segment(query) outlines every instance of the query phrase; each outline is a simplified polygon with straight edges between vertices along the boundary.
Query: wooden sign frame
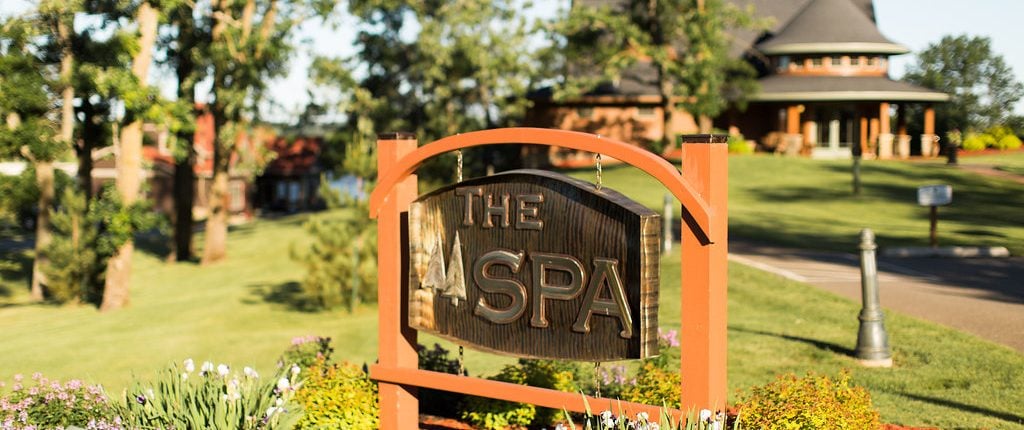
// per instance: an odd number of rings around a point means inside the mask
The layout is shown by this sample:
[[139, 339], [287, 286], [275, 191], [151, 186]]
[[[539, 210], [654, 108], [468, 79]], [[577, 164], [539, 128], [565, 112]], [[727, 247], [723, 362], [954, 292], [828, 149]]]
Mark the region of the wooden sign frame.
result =
[[[386, 133], [378, 136], [378, 184], [370, 197], [370, 216], [378, 219], [378, 260], [379, 362], [370, 367], [370, 377], [379, 382], [382, 429], [410, 429], [418, 426], [418, 386], [578, 412], [608, 404], [630, 415], [643, 411], [654, 417], [660, 416], [663, 408], [540, 388], [417, 369], [416, 334], [407, 324], [408, 289], [403, 286], [408, 278], [408, 258], [403, 246], [409, 238], [403, 227], [411, 202], [417, 198], [416, 168], [429, 158], [463, 148], [510, 143], [555, 146], [604, 154], [640, 169], [662, 183], [682, 204], [682, 215], [687, 228], [682, 229], [681, 272], [681, 410], [724, 409], [726, 398], [727, 243], [728, 158], [723, 138], [682, 142], [682, 173], [661, 157], [633, 145], [585, 133], [538, 128], [505, 128], [454, 135], [417, 148], [414, 135], [406, 133]], [[679, 418], [681, 411], [667, 411]]]

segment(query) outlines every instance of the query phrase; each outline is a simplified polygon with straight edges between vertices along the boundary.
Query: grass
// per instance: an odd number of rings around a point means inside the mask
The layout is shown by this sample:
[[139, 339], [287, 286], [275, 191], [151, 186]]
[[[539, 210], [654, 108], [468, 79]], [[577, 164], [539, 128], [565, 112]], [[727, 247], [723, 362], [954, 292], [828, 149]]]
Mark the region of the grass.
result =
[[[90, 307], [57, 307], [27, 304], [24, 279], [11, 270], [0, 275], [0, 381], [14, 374], [42, 371], [52, 378], [79, 378], [104, 384], [112, 392], [118, 392], [135, 376], [148, 377], [168, 363], [189, 358], [229, 363], [235, 366], [253, 365], [267, 375], [293, 336], [312, 334], [334, 337], [337, 358], [367, 364], [376, 358], [376, 307], [364, 305], [351, 315], [344, 311], [314, 313], [302, 312], [293, 305], [302, 269], [288, 258], [289, 245], [303, 246], [310, 240], [301, 227], [306, 215], [261, 221], [231, 231], [228, 262], [206, 268], [187, 263], [170, 265], [150, 253], [138, 252], [134, 260], [132, 307], [106, 315]], [[782, 372], [833, 374], [849, 368], [856, 384], [867, 386], [885, 422], [946, 428], [1024, 428], [1024, 355], [960, 332], [889, 312], [886, 321], [897, 364], [893, 369], [861, 369], [850, 355], [856, 339], [858, 304], [819, 290], [733, 263], [730, 267], [729, 326], [729, 389], [734, 402], [742, 389], [769, 381]], [[784, 210], [755, 200], [757, 187], [748, 184], [769, 168], [783, 169], [776, 176], [804, 178], [799, 172], [821, 174], [826, 181], [839, 182], [832, 167], [843, 164], [760, 157], [733, 157], [733, 236], [747, 213]], [[660, 322], [665, 329], [679, 325], [679, 255], [674, 252], [663, 259]], [[605, 170], [605, 185], [618, 189], [655, 190], [633, 194], [652, 207], [661, 207], [660, 188], [651, 188], [648, 178], [620, 167]], [[873, 184], [890, 177], [927, 175], [931, 167], [881, 163], [871, 168]], [[488, 375], [513, 360], [467, 350], [466, 365], [474, 374]], [[808, 232], [839, 243], [844, 236], [825, 226]], [[868, 190], [861, 199], [884, 208], [878, 189]], [[1018, 238], [1020, 227], [996, 226], [992, 229]], [[803, 205], [830, 204], [821, 191]], [[790, 210], [818, 217], [794, 202], [782, 202]], [[975, 178], [951, 176], [971, 186]], [[435, 339], [420, 335], [421, 343], [431, 344]], [[917, 167], [928, 169], [924, 174], [912, 172]], [[781, 219], [786, 229], [796, 228]], [[576, 172], [589, 178], [593, 172]], [[17, 261], [25, 267], [27, 257]]]
[[1010, 151], [998, 154], [973, 155], [967, 153], [959, 158], [958, 163], [968, 165], [987, 165], [992, 166], [997, 169], [1023, 176], [1024, 176], [1024, 149], [1020, 150]]
[[[916, 191], [918, 186], [941, 183], [953, 185], [953, 204], [939, 209], [939, 245], [1004, 246], [1017, 256], [1024, 252], [1024, 184], [982, 176], [940, 164], [910, 163], [894, 161], [865, 161], [862, 165], [862, 191], [859, 196], [852, 193], [850, 161], [832, 161], [764, 156], [734, 156], [730, 158], [729, 236], [793, 247], [846, 251], [854, 251], [860, 229], [869, 228], [875, 231], [880, 247], [911, 246], [928, 246], [928, 208], [916, 205]], [[663, 187], [653, 179], [628, 166], [616, 166], [603, 169], [604, 185], [636, 198], [640, 202], [660, 212], [663, 204]], [[582, 179], [593, 180], [595, 174], [587, 169], [570, 173]], [[1024, 154], [1007, 156], [1007, 164], [1024, 163]]]

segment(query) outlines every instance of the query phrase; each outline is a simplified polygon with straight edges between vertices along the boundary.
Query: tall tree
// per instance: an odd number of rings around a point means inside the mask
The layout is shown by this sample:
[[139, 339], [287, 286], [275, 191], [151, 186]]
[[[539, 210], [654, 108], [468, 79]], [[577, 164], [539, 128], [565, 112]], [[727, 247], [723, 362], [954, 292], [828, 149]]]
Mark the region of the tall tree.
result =
[[[75, 12], [81, 7], [74, 0], [46, 0], [39, 3], [37, 10], [39, 22], [44, 28], [45, 49], [49, 50], [51, 55], [56, 56], [59, 65], [57, 79], [52, 89], [60, 94], [58, 105], [60, 109], [60, 132], [57, 136], [60, 142], [70, 148], [74, 130], [74, 89], [72, 83], [72, 76], [74, 61], [72, 49]], [[33, 264], [31, 287], [31, 296], [33, 300], [42, 300], [44, 295], [45, 275], [43, 268], [48, 264], [45, 250], [52, 240], [50, 217], [50, 210], [54, 204], [55, 194], [53, 159], [35, 159], [35, 168], [39, 197], [36, 227], [36, 254]]]
[[[52, 52], [48, 49], [55, 46], [62, 52], [59, 35], [47, 33], [53, 16], [38, 11], [36, 16], [10, 19], [3, 23], [3, 37], [0, 41], [0, 48], [3, 52], [0, 79], [0, 106], [7, 126], [0, 134], [0, 147], [20, 154], [33, 164], [36, 174], [36, 184], [39, 189], [36, 219], [36, 258], [33, 265], [31, 296], [34, 300], [43, 300], [45, 279], [41, 268], [45, 265], [45, 249], [51, 240], [49, 212], [53, 205], [54, 195], [54, 172], [52, 163], [61, 153], [67, 141], [62, 133], [67, 127], [60, 123], [71, 119], [51, 111], [52, 107], [59, 106], [64, 110], [60, 102], [54, 102], [55, 94], [66, 93], [64, 65], [53, 73], [51, 65]], [[67, 16], [62, 12], [49, 11], [58, 15], [58, 21], [66, 22]]]
[[1001, 56], [992, 50], [990, 41], [987, 37], [961, 35], [957, 36], [944, 36], [939, 42], [931, 44], [917, 55], [917, 63], [909, 67], [903, 80], [950, 94], [953, 98], [947, 103], [939, 104], [936, 109], [937, 132], [944, 136], [946, 131], [954, 129], [981, 131], [990, 127], [1011, 122], [1014, 106], [1024, 95], [1024, 85], [1016, 79], [1014, 73]]
[[328, 0], [212, 0], [212, 26], [208, 58], [211, 64], [214, 101], [210, 107], [216, 133], [213, 161], [213, 174], [202, 263], [207, 264], [216, 262], [226, 257], [230, 165], [240, 134], [250, 122], [269, 80], [283, 73], [292, 48], [289, 37], [297, 25], [314, 14], [323, 16], [331, 12], [335, 2]]
[[[138, 200], [141, 187], [142, 151], [142, 116], [135, 116], [120, 131], [116, 186], [122, 202], [126, 206], [130, 206]], [[120, 245], [108, 262], [102, 302], [100, 307], [101, 311], [115, 310], [126, 306], [129, 301], [129, 285], [131, 270], [131, 260], [134, 249], [134, 241], [129, 237], [126, 242]], [[135, 10], [135, 21], [138, 27], [138, 49], [133, 56], [131, 64], [131, 72], [140, 87], [145, 88], [147, 82], [154, 49], [159, 18], [158, 10], [148, 1], [142, 1]]]
[[[729, 29], [756, 26], [750, 10], [744, 10], [722, 0], [626, 0], [615, 9], [580, 6], [572, 8], [565, 19], [559, 23], [555, 33], [565, 52], [565, 79], [556, 95], [561, 98], [574, 97], [593, 89], [596, 83], [617, 81], [624, 70], [640, 63], [648, 63], [655, 73], [654, 83], [660, 95], [663, 129], [662, 144], [671, 143], [675, 132], [671, 126], [673, 113], [683, 109], [698, 119], [704, 132], [711, 127], [709, 118], [720, 114], [730, 101], [725, 92], [726, 88], [747, 88], [749, 83], [728, 82], [727, 78], [752, 81], [752, 74], [743, 72], [743, 64], [729, 59]], [[599, 70], [603, 73], [594, 73], [587, 70]]]
[[[203, 65], [201, 61], [206, 48], [209, 34], [202, 20], [195, 19], [196, 4], [192, 2], [182, 2], [171, 12], [170, 19], [171, 24], [176, 30], [176, 36], [169, 44], [169, 54], [177, 79], [178, 102], [182, 109], [192, 113], [189, 117], [194, 118], [203, 113], [196, 105], [195, 89], [196, 83], [205, 77]], [[187, 261], [193, 259], [193, 214], [195, 181], [194, 168], [196, 157], [194, 145], [194, 127], [182, 127], [176, 136], [174, 177], [173, 246], [173, 258], [178, 261]]]

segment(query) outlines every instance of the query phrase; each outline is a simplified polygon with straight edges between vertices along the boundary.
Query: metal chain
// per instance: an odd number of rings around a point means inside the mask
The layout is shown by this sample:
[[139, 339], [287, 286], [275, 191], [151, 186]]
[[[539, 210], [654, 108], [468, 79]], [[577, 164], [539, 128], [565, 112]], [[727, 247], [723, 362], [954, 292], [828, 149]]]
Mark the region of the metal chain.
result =
[[601, 155], [599, 152], [596, 156], [596, 167], [597, 171], [596, 182], [596, 186], [597, 190], [602, 190], [602, 172]]
[[463, 154], [461, 149], [457, 151], [457, 182], [463, 182]]
[[600, 398], [601, 396], [601, 390], [600, 375], [599, 375], [601, 367], [601, 362], [594, 362], [594, 377], [595, 393], [595, 397]]
[[465, 376], [464, 359], [464, 348], [460, 345], [458, 349], [458, 374], [461, 376]]

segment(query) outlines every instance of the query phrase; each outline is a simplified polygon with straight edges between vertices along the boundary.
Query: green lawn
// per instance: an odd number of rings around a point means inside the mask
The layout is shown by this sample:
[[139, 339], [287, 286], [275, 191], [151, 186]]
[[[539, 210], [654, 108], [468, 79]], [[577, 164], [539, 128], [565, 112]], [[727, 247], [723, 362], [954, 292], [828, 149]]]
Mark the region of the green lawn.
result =
[[[288, 247], [309, 242], [301, 226], [305, 215], [253, 223], [231, 231], [228, 262], [207, 268], [189, 264], [170, 265], [143, 251], [136, 254], [131, 308], [105, 315], [89, 307], [56, 307], [26, 304], [25, 281], [8, 275], [0, 284], [0, 380], [10, 381], [11, 374], [41, 371], [53, 378], [77, 377], [100, 383], [117, 393], [134, 375], [149, 376], [167, 363], [188, 358], [255, 366], [266, 375], [293, 336], [315, 334], [334, 337], [337, 357], [358, 363], [372, 363], [376, 354], [376, 307], [364, 306], [353, 315], [343, 312], [303, 313], [290, 306], [302, 270], [288, 258]], [[942, 327], [889, 312], [887, 322], [897, 365], [892, 369], [860, 369], [850, 354], [856, 339], [858, 304], [819, 290], [733, 263], [730, 267], [729, 328], [729, 389], [731, 393], [771, 380], [777, 373], [815, 371], [832, 374], [849, 368], [856, 383], [867, 386], [885, 422], [951, 428], [1024, 428], [1024, 356], [1009, 349]], [[810, 178], [840, 186], [844, 163], [762, 157], [733, 157], [732, 233], [765, 231], [758, 237], [767, 240], [797, 230], [800, 225], [818, 225], [802, 235], [820, 238], [823, 245], [852, 242], [858, 228], [854, 220], [835, 226], [840, 217], [816, 206], [825, 205], [852, 210], [858, 200], [878, 209], [896, 211], [901, 204], [883, 201], [888, 189], [883, 183], [895, 181], [894, 189], [912, 190], [914, 179], [942, 174], [946, 169], [896, 163], [867, 163], [868, 185], [864, 198], [843, 197], [842, 191], [808, 191], [814, 198], [795, 197], [776, 205], [756, 200], [766, 195], [756, 181], [777, 185], [772, 195], [784, 192], [781, 177]], [[679, 325], [678, 254], [674, 252], [663, 259], [660, 322], [665, 328]], [[1020, 189], [951, 171], [945, 178], [958, 181], [955, 187], [991, 185], [990, 194], [1005, 194], [1003, 202], [990, 195], [990, 207], [977, 213], [1013, 215], [1007, 206], [1019, 201]], [[606, 187], [649, 190], [636, 196], [650, 206], [661, 206], [661, 188], [651, 187], [647, 178], [619, 167], [605, 170]], [[511, 359], [467, 351], [466, 366], [475, 374], [491, 374]], [[895, 235], [884, 226], [915, 224], [890, 213], [885, 224], [867, 208], [855, 216], [890, 239]], [[772, 228], [747, 227], [741, 222], [764, 212], [802, 216], [795, 220], [778, 220]], [[1021, 240], [1020, 224], [975, 227]], [[435, 340], [421, 336], [423, 344]]]
[[[895, 161], [866, 161], [862, 163], [862, 193], [858, 197], [852, 194], [851, 170], [852, 162], [848, 160], [830, 161], [756, 155], [730, 157], [729, 195], [730, 236], [787, 246], [847, 251], [855, 251], [859, 231], [866, 227], [875, 230], [880, 247], [928, 246], [928, 209], [916, 204], [916, 187], [932, 184], [950, 184], [953, 188], [953, 204], [939, 209], [939, 245], [1005, 246], [1016, 256], [1024, 253], [1024, 184], [982, 176], [936, 163], [911, 163]], [[662, 207], [664, 188], [653, 179], [631, 167], [618, 166], [604, 168], [604, 185], [622, 192], [659, 211]], [[576, 170], [571, 175], [593, 181], [594, 171]], [[1007, 155], [1007, 164], [1024, 163], [1024, 154]]]
[[986, 165], [993, 166], [997, 169], [1024, 176], [1024, 149], [998, 154], [974, 155], [966, 154], [958, 159], [959, 163], [967, 165], [973, 164], [978, 165]]

